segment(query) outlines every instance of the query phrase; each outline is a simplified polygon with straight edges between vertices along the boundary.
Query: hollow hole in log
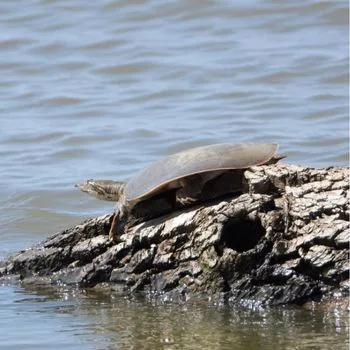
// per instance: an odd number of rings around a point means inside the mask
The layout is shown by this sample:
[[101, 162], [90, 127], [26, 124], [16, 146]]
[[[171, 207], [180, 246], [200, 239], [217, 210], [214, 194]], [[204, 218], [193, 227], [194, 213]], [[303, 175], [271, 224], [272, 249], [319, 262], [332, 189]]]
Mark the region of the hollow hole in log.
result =
[[230, 248], [238, 252], [244, 252], [254, 248], [258, 244], [260, 240], [265, 234], [265, 230], [261, 225], [260, 221], [253, 221], [246, 218], [234, 218], [227, 221], [223, 229], [221, 238], [219, 244], [221, 248]]

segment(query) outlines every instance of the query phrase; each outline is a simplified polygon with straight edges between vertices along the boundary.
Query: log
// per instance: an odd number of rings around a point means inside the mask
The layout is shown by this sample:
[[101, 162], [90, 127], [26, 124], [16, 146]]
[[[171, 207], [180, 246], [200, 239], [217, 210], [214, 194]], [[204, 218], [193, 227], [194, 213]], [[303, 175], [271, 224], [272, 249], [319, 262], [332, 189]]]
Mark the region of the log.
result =
[[155, 292], [176, 295], [191, 294], [220, 295], [238, 303], [281, 304], [302, 304], [309, 301], [325, 301], [349, 296], [349, 169], [344, 167], [332, 167], [324, 169], [306, 168], [292, 165], [278, 164], [267, 166], [257, 166], [245, 171], [243, 175], [250, 191], [239, 195], [231, 195], [136, 224], [119, 237], [119, 242], [111, 242], [107, 237], [113, 215], [107, 215], [87, 220], [79, 225], [55, 234], [36, 246], [13, 254], [0, 263], [0, 278], [27, 284], [61, 284], [103, 288], [111, 293]]

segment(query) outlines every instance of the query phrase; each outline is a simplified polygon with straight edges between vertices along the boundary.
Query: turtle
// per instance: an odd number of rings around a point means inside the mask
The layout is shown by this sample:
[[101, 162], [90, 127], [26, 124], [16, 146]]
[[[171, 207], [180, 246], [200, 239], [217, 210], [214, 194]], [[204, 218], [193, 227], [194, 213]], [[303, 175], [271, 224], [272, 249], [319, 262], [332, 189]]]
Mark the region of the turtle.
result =
[[[222, 143], [192, 148], [176, 153], [152, 163], [141, 170], [127, 182], [108, 180], [96, 180], [90, 179], [81, 184], [75, 184], [79, 189], [99, 199], [118, 202], [118, 210], [115, 211], [108, 237], [113, 240], [123, 232], [131, 210], [139, 204], [160, 195], [173, 194], [176, 205], [171, 208], [186, 207], [204, 200], [217, 197], [226, 192], [235, 192], [241, 190], [243, 185], [242, 180], [244, 171], [253, 166], [275, 163], [286, 156], [277, 156], [278, 144], [274, 143]], [[228, 188], [218, 190], [218, 185], [213, 181], [227, 175], [224, 182], [229, 184]]]

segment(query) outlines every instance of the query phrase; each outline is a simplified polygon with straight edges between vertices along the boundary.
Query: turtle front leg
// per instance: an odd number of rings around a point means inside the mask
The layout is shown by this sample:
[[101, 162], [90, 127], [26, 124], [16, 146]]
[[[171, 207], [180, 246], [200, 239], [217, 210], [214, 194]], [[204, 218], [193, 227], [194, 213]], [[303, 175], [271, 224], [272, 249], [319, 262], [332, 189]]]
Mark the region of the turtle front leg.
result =
[[120, 209], [121, 210], [118, 210], [114, 213], [112, 222], [110, 227], [109, 234], [109, 238], [112, 242], [113, 241], [122, 234], [123, 234], [127, 219], [127, 216], [124, 210]]

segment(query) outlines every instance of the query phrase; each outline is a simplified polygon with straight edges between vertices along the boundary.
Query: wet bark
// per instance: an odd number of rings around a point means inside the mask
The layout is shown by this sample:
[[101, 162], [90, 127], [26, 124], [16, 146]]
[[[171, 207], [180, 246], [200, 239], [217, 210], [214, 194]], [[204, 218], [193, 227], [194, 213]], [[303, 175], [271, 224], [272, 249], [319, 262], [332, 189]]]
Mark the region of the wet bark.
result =
[[255, 167], [244, 172], [248, 192], [240, 195], [231, 195], [143, 222], [129, 228], [117, 243], [109, 242], [108, 234], [112, 216], [108, 215], [88, 220], [77, 226], [58, 233], [30, 249], [13, 254], [0, 263], [0, 275], [3, 280], [9, 279], [27, 283], [72, 284], [84, 287], [107, 287], [111, 293], [121, 292], [133, 293], [137, 291], [176, 293], [202, 293], [213, 295], [224, 295], [231, 300], [243, 303], [250, 302], [268, 304], [301, 303], [308, 301], [319, 301], [348, 296], [349, 277], [349, 168], [314, 169], [280, 164], [278, 165]]

